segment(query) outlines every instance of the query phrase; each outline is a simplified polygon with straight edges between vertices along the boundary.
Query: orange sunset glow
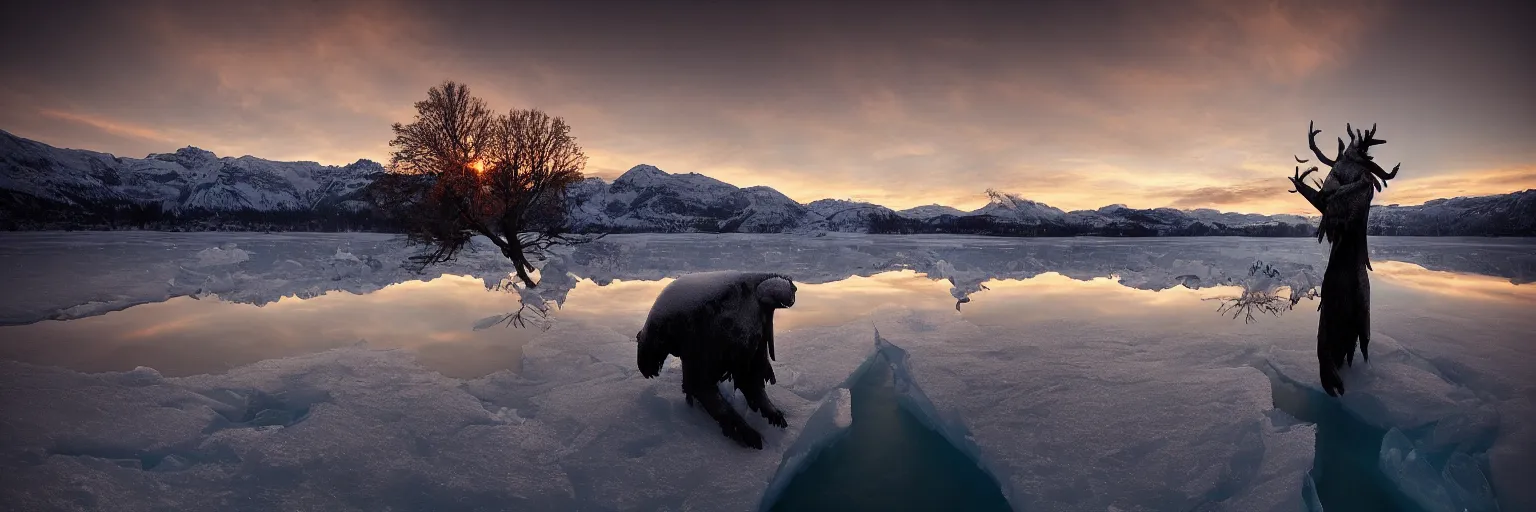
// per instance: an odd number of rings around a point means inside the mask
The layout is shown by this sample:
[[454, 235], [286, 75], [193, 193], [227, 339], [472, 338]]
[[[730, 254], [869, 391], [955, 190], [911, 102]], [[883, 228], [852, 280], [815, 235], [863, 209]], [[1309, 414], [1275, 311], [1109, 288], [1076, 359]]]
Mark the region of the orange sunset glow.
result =
[[[537, 108], [568, 120], [589, 158], [585, 174], [611, 180], [639, 163], [674, 173], [700, 173], [740, 187], [768, 185], [801, 202], [832, 198], [867, 201], [899, 209], [937, 203], [968, 210], [985, 204], [988, 187], [1070, 210], [1111, 204], [1268, 213], [1309, 213], [1306, 204], [1287, 192], [1295, 156], [1308, 156], [1305, 126], [1316, 120], [1322, 145], [1329, 150], [1346, 125], [1378, 125], [1387, 144], [1372, 151], [1386, 167], [1402, 162], [1402, 176], [1376, 197], [1376, 204], [1417, 204], [1439, 197], [1496, 194], [1536, 188], [1536, 69], [1529, 65], [1528, 5], [1470, 6], [1400, 1], [1140, 2], [1121, 0], [1090, 6], [1073, 3], [865, 3], [661, 4], [600, 2], [444, 4], [358, 1], [191, 5], [156, 1], [75, 9], [39, 2], [17, 8], [0, 37], [19, 51], [1, 63], [0, 129], [54, 145], [138, 157], [192, 145], [223, 155], [344, 164], [360, 159], [388, 160], [391, 123], [407, 121], [426, 89], [448, 79], [461, 81], [498, 108]], [[533, 20], [511, 31], [509, 19]]]

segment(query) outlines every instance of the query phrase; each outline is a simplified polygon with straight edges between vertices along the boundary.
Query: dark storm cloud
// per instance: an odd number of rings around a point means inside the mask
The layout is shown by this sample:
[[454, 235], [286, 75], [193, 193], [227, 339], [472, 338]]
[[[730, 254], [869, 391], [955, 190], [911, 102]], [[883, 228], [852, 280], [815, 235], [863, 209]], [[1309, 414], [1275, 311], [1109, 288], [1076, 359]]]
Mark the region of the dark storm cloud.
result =
[[1430, 195], [1438, 178], [1466, 173], [1501, 173], [1536, 161], [1530, 33], [1518, 21], [1532, 19], [1530, 5], [1363, 2], [1123, 2], [443, 2], [39, 3], [20, 7], [0, 37], [13, 51], [2, 65], [0, 128], [60, 145], [137, 155], [191, 144], [222, 153], [334, 162], [386, 158], [389, 122], [409, 120], [412, 102], [445, 78], [463, 81], [498, 108], [537, 107], [568, 118], [592, 158], [589, 173], [611, 178], [636, 163], [650, 163], [672, 172], [700, 172], [740, 185], [771, 185], [802, 201], [829, 196], [870, 200], [900, 207], [937, 202], [973, 208], [992, 186], [1072, 210], [1116, 202], [1138, 206], [1209, 206], [1252, 211], [1302, 211], [1299, 201], [1285, 193], [1292, 155], [1305, 152], [1305, 122], [1316, 119], [1326, 138], [1341, 135], [1344, 122], [1381, 123], [1383, 162], [1404, 161], [1403, 185], [1419, 178]]

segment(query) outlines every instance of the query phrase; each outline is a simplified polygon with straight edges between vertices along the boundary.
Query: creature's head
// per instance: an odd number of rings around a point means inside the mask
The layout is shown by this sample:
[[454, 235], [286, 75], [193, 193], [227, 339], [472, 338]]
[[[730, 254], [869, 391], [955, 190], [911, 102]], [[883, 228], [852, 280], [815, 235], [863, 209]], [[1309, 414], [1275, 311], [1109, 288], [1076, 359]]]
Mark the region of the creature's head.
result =
[[1351, 139], [1347, 146], [1339, 139], [1340, 150], [1338, 159], [1347, 159], [1371, 160], [1374, 158], [1368, 153], [1371, 146], [1383, 144], [1387, 141], [1374, 138], [1376, 127], [1374, 123], [1370, 130], [1355, 130], [1347, 124], [1346, 129]]
[[[1309, 146], [1320, 162], [1331, 167], [1330, 179], [1340, 178], [1342, 182], [1353, 182], [1358, 179], [1370, 179], [1374, 188], [1379, 192], [1387, 181], [1395, 178], [1398, 167], [1395, 166], [1391, 172], [1387, 172], [1373, 162], [1373, 158], [1369, 153], [1369, 148], [1387, 141], [1374, 138], [1377, 129], [1374, 124], [1370, 130], [1356, 130], [1347, 124], [1346, 129], [1349, 134], [1351, 142], [1346, 146], [1342, 138], [1338, 139], [1338, 153], [1331, 159], [1317, 147], [1315, 136], [1321, 132], [1309, 124]], [[1308, 160], [1297, 157], [1297, 163], [1304, 163]]]
[[773, 277], [763, 281], [757, 286], [755, 294], [759, 302], [773, 309], [788, 308], [794, 305], [796, 296], [795, 294], [797, 289], [793, 282], [786, 277]]

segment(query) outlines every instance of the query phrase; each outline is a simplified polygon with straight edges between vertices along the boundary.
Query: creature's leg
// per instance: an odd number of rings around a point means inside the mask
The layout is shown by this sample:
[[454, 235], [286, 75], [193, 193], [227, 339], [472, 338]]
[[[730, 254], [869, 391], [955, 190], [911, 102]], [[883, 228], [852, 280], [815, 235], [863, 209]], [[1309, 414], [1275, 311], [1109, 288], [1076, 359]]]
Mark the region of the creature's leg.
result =
[[[1321, 317], [1319, 323], [1317, 353], [1319, 361], [1319, 373], [1322, 386], [1325, 392], [1330, 396], [1338, 396], [1344, 392], [1344, 385], [1338, 371], [1338, 362], [1329, 342], [1330, 321], [1326, 312]], [[1328, 305], [1324, 304], [1325, 311]]]
[[1369, 354], [1368, 349], [1370, 338], [1370, 291], [1368, 278], [1365, 272], [1361, 272], [1362, 276], [1360, 282], [1361, 288], [1360, 292], [1361, 296], [1358, 318], [1359, 346], [1361, 354], [1365, 362], [1369, 362]]
[[744, 382], [738, 382], [738, 387], [742, 392], [751, 410], [757, 411], [773, 425], [782, 428], [787, 428], [787, 422], [782, 412], [771, 402], [766, 393], [763, 381], [758, 378], [751, 378]]
[[686, 360], [684, 366], [684, 377], [687, 396], [698, 401], [708, 413], [721, 427], [723, 434], [745, 446], [762, 450], [762, 435], [752, 429], [730, 404], [724, 399], [714, 379], [696, 369], [694, 373], [689, 373], [689, 367]]
[[765, 357], [761, 357], [760, 360], [758, 370], [763, 378], [761, 379], [771, 384], [776, 384], [776, 377], [770, 361]]

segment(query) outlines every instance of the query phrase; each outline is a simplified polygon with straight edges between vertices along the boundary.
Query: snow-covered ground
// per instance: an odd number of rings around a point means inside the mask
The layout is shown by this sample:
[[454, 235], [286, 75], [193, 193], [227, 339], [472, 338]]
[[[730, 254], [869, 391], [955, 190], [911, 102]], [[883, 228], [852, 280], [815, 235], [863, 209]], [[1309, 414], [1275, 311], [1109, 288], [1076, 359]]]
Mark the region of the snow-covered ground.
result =
[[[517, 290], [525, 300], [549, 301], [550, 318], [520, 331], [520, 365], [456, 379], [434, 369], [418, 351], [368, 343], [296, 353], [206, 374], [133, 371], [90, 373], [18, 361], [0, 362], [0, 462], [7, 472], [0, 493], [19, 509], [630, 510], [749, 510], [768, 506], [818, 451], [847, 431], [850, 381], [862, 365], [890, 360], [901, 403], [978, 462], [1017, 510], [1297, 510], [1318, 499], [1345, 504], [1338, 488], [1353, 477], [1380, 488], [1381, 497], [1431, 510], [1529, 510], [1536, 496], [1521, 483], [1536, 477], [1531, 333], [1536, 244], [1522, 240], [1374, 238], [1373, 359], [1346, 372], [1349, 394], [1330, 400], [1315, 388], [1315, 289], [1327, 248], [1308, 239], [1023, 239], [827, 235], [617, 235], [556, 254], [541, 264], [542, 286]], [[187, 295], [245, 304], [376, 291], [396, 283], [448, 274], [473, 276], [489, 287], [503, 283], [511, 267], [487, 246], [421, 275], [400, 266], [412, 252], [389, 235], [88, 233], [0, 234], [0, 275], [9, 286], [0, 301], [0, 342], [9, 347], [49, 343], [43, 333], [102, 315], [132, 317], [141, 305]], [[706, 415], [683, 404], [675, 359], [658, 380], [643, 380], [634, 367], [633, 334], [662, 284], [684, 273], [727, 269], [783, 272], [801, 284], [796, 307], [780, 313], [776, 383], [768, 392], [791, 420], [784, 431], [744, 414], [766, 436], [765, 451], [743, 450], [724, 438]], [[1366, 433], [1370, 465], [1335, 463], [1331, 433], [1347, 426]], [[1226, 305], [1279, 304], [1278, 316], [1256, 310], [1253, 323]], [[462, 315], [464, 333], [486, 324], [468, 321], [508, 304]]]

